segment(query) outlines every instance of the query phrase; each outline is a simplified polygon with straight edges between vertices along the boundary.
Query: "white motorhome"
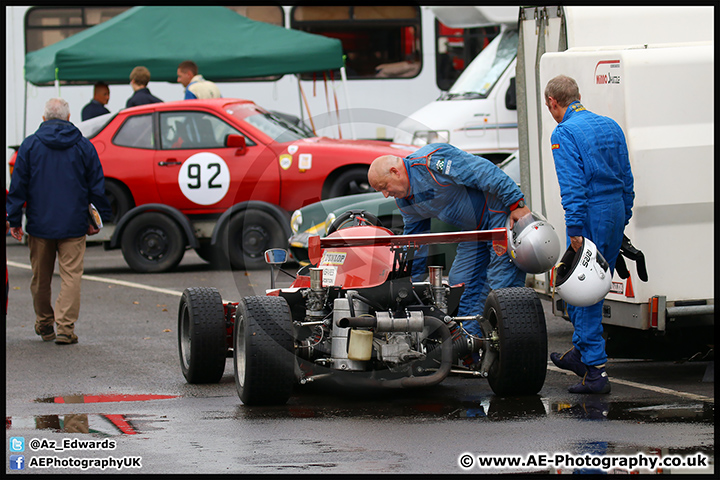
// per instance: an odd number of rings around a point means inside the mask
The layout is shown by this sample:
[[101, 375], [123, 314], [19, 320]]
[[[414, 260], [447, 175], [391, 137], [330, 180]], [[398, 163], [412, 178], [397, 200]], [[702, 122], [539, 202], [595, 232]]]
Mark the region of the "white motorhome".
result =
[[[604, 303], [603, 322], [611, 340], [663, 337], [671, 349], [691, 332], [712, 332], [714, 317], [714, 56], [713, 7], [554, 7], [521, 8], [517, 77], [521, 172], [521, 186], [533, 211], [543, 213], [563, 237], [565, 233], [564, 216], [549, 138], [556, 124], [545, 105], [544, 88], [549, 80], [560, 73], [573, 77], [579, 85], [582, 104], [589, 110], [615, 119], [625, 132], [635, 183], [635, 201], [632, 219], [624, 232], [644, 254], [649, 281], [641, 282], [635, 263], [627, 261], [630, 277], [624, 281], [615, 273], [613, 286]], [[536, 279], [536, 288], [551, 292], [548, 275]], [[552, 305], [559, 314], [565, 306], [558, 300]], [[641, 350], [643, 342], [635, 342], [635, 350]], [[714, 343], [709, 336], [699, 342]], [[648, 335], [638, 338], [638, 330]]]
[[471, 63], [447, 92], [443, 92], [438, 99], [426, 105], [412, 114], [398, 126], [394, 141], [400, 143], [409, 143], [419, 146], [435, 142], [446, 142], [471, 153], [483, 156], [497, 163], [518, 149], [517, 113], [515, 87], [515, 75], [518, 39], [518, 12], [516, 7], [476, 7], [476, 15], [469, 18], [457, 18], [445, 7], [434, 7], [433, 11], [443, 23], [465, 25], [473, 21], [480, 25], [495, 24], [501, 26], [501, 32]]
[[[340, 39], [346, 54], [347, 82], [345, 90], [336, 71], [333, 78], [303, 73], [300, 81], [293, 75], [218, 84], [224, 97], [247, 98], [270, 110], [284, 112], [307, 120], [312, 117], [318, 133], [331, 137], [392, 139], [398, 123], [411, 113], [435, 98], [456, 78], [464, 65], [477, 55], [485, 38], [496, 35], [495, 29], [486, 27], [449, 28], [438, 21], [428, 6], [365, 6], [259, 5], [227, 7], [251, 19]], [[106, 21], [130, 8], [114, 6], [53, 6], [6, 6], [7, 81], [6, 146], [18, 145], [24, 137], [37, 129], [45, 102], [59, 93], [54, 85], [38, 86], [25, 82], [23, 72], [25, 54], [47, 46]], [[89, 83], [72, 85], [60, 81], [59, 94], [70, 103], [72, 122], [80, 121], [82, 107], [92, 99], [93, 86]], [[166, 101], [182, 99], [184, 89], [179, 83], [159, 82], [151, 80], [149, 87], [154, 95]], [[377, 65], [404, 61], [407, 56], [420, 57], [419, 67], [412, 71], [377, 75]], [[128, 83], [110, 85], [111, 94], [108, 110], [115, 112], [125, 107], [125, 102], [133, 93]], [[438, 58], [445, 58], [448, 52], [440, 52], [437, 45], [449, 45], [455, 61], [449, 70], [439, 68]], [[456, 15], [464, 16], [469, 7], [452, 7]], [[309, 105], [309, 113], [301, 101], [300, 87]], [[202, 74], [202, 59], [194, 59], [199, 65]]]

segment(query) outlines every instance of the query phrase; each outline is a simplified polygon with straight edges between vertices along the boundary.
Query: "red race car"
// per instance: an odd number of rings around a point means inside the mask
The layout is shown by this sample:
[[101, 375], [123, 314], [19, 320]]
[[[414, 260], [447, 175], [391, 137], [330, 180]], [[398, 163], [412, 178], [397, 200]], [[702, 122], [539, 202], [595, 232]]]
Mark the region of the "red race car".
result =
[[[326, 378], [347, 385], [370, 388], [428, 387], [442, 382], [450, 373], [486, 378], [496, 396], [535, 395], [544, 385], [547, 365], [547, 336], [544, 312], [539, 298], [532, 288], [499, 288], [489, 294], [482, 314], [468, 317], [456, 316], [464, 284], [453, 285], [443, 282], [441, 266], [430, 266], [428, 282], [413, 282], [410, 275], [415, 247], [428, 244], [474, 241], [492, 242], [497, 254], [506, 251], [509, 233], [506, 229], [409, 235], [396, 235], [381, 226], [361, 225], [338, 230], [323, 238], [311, 236], [309, 254], [312, 265], [301, 268], [290, 288], [274, 288], [274, 281], [265, 296], [248, 296], [237, 302], [224, 302], [215, 287], [190, 287], [183, 292], [178, 311], [178, 346], [182, 373], [189, 383], [216, 383], [222, 379], [228, 354], [232, 349], [234, 377], [239, 398], [247, 405], [286, 404], [295, 385]], [[267, 250], [266, 259], [272, 265], [281, 265], [288, 256], [286, 249]], [[478, 321], [482, 336], [468, 334], [462, 325]]]
[[104, 170], [107, 194], [113, 208], [115, 228], [110, 232], [109, 248], [122, 248], [126, 261], [136, 271], [162, 271], [177, 266], [186, 246], [194, 247], [205, 260], [223, 258], [235, 268], [256, 268], [264, 265], [262, 254], [266, 249], [285, 245], [290, 234], [288, 212], [322, 199], [373, 190], [367, 184], [367, 170], [374, 157], [389, 154], [404, 156], [415, 147], [379, 141], [334, 139], [313, 136], [308, 130], [247, 100], [223, 98], [159, 103], [130, 108], [77, 125], [96, 147]]

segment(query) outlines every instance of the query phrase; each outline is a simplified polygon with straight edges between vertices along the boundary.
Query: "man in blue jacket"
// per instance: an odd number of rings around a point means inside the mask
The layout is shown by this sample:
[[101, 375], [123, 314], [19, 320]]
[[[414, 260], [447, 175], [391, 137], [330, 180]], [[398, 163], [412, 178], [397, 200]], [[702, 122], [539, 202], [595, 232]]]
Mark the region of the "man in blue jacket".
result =
[[[428, 144], [405, 158], [389, 155], [375, 158], [368, 172], [368, 181], [374, 189], [394, 198], [403, 215], [405, 234], [429, 233], [432, 217], [453, 225], [464, 231], [504, 228], [508, 215], [515, 221], [532, 212], [525, 205], [522, 191], [511, 178], [489, 160], [468, 153], [448, 144]], [[460, 300], [458, 316], [472, 316], [482, 313], [487, 296], [493, 289], [517, 286], [524, 286], [526, 274], [512, 263], [507, 253], [497, 256], [489, 242], [463, 242], [458, 244], [457, 253], [449, 274], [449, 284], [465, 283], [465, 289]], [[413, 263], [412, 277], [417, 281], [425, 275], [426, 259], [423, 249], [418, 252]], [[473, 322], [464, 326], [466, 331], [472, 335], [480, 334], [479, 324]]]
[[108, 104], [110, 95], [109, 86], [103, 82], [98, 82], [94, 85], [93, 98], [81, 111], [81, 120], [84, 121], [102, 115], [110, 113], [110, 111], [104, 106]]
[[[551, 143], [565, 216], [568, 244], [576, 251], [583, 245], [583, 237], [593, 241], [613, 272], [623, 239], [624, 228], [631, 218], [634, 199], [634, 184], [624, 133], [616, 121], [587, 111], [580, 102], [579, 89], [575, 80], [562, 74], [548, 81], [544, 94], [546, 104], [557, 125], [551, 136]], [[588, 307], [568, 306], [567, 310], [574, 328], [572, 348], [563, 354], [551, 353], [551, 359], [558, 367], [572, 371], [583, 378], [580, 383], [569, 388], [570, 393], [609, 393], [611, 388], [605, 368], [607, 359], [602, 324], [602, 301]]]
[[[46, 103], [42, 123], [37, 131], [25, 139], [19, 148], [6, 204], [7, 216], [12, 236], [18, 240], [23, 238], [22, 217], [24, 203], [32, 272], [31, 289], [36, 316], [35, 331], [45, 341], [55, 340], [57, 344], [76, 344], [78, 340], [73, 327], [79, 316], [81, 287], [86, 235], [96, 234], [99, 230], [89, 224], [89, 203], [94, 204], [105, 221], [112, 218], [111, 208], [105, 195], [103, 171], [95, 148], [69, 120], [69, 104], [61, 98], [53, 98]], [[51, 283], [56, 255], [59, 262], [62, 284], [54, 309], [51, 303]], [[53, 328], [57, 323], [57, 337]]]
[[162, 103], [162, 100], [151, 94], [147, 86], [151, 77], [150, 71], [145, 66], [137, 66], [131, 71], [130, 78], [130, 85], [134, 92], [132, 96], [126, 101], [126, 108], [142, 105], [156, 103]]

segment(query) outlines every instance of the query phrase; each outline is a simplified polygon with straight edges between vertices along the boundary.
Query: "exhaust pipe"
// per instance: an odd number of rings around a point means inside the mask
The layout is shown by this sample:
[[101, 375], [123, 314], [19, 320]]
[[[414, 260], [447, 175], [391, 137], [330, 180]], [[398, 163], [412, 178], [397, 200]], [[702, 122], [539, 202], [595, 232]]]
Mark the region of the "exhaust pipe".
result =
[[[428, 376], [416, 377], [408, 377], [390, 380], [380, 380], [371, 378], [360, 380], [355, 380], [372, 387], [397, 388], [404, 388], [433, 386], [443, 381], [450, 372], [454, 357], [452, 335], [447, 325], [441, 320], [435, 317], [425, 316], [420, 329], [411, 331], [422, 331], [422, 326], [428, 326], [431, 331], [439, 330], [442, 338], [441, 349], [441, 364], [437, 371]], [[337, 321], [337, 326], [342, 328], [355, 327], [378, 327], [381, 319], [374, 317], [345, 317]], [[411, 317], [407, 319], [389, 319], [399, 322], [413, 322], [413, 328], [417, 328], [413, 319], [413, 313], [417, 313], [419, 317], [423, 317], [420, 312], [411, 312]], [[410, 331], [406, 329], [402, 330], [382, 330], [385, 331]]]

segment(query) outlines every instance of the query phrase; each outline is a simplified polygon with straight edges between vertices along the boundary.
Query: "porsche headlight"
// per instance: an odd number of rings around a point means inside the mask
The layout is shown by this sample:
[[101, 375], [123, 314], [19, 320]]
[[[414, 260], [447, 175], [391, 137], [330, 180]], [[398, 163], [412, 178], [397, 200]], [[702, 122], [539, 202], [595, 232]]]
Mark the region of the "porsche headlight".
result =
[[335, 220], [336, 219], [336, 215], [334, 213], [330, 213], [326, 218], [325, 223], [325, 235], [327, 235], [327, 232], [332, 224]]
[[413, 135], [412, 144], [420, 147], [432, 143], [449, 143], [449, 130], [440, 130], [438, 131], [416, 131]]
[[291, 230], [293, 234], [298, 233], [299, 229], [302, 224], [303, 220], [301, 210], [298, 210], [294, 211], [291, 217]]

